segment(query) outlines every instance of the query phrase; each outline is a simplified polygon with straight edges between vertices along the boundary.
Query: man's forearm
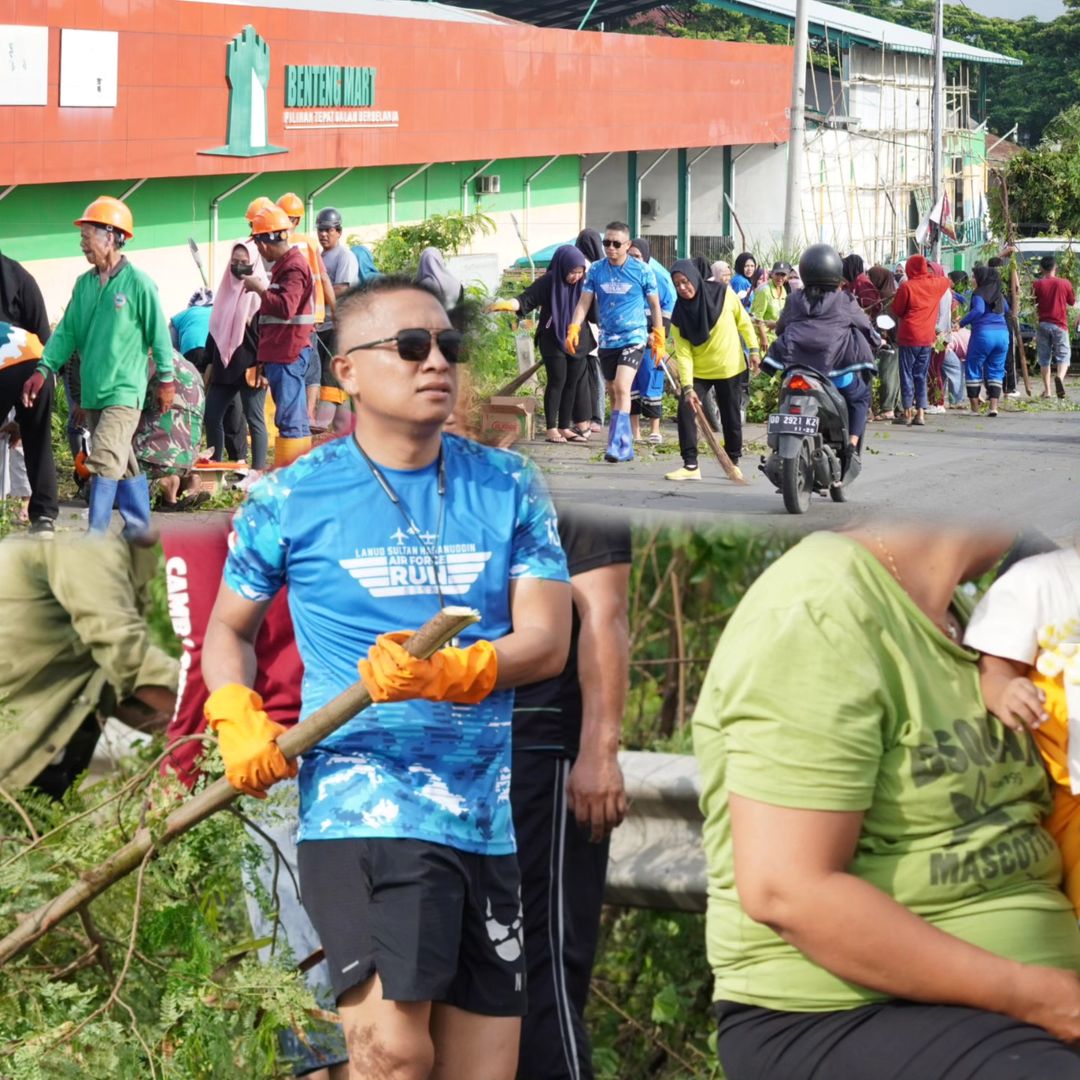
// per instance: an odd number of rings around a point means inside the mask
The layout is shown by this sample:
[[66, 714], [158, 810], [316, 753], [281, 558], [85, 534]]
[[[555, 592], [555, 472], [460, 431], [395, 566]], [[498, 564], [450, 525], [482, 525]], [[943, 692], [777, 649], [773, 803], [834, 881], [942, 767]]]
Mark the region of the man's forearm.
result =
[[498, 660], [498, 672], [495, 690], [509, 689], [550, 678], [558, 674], [565, 664], [567, 654], [565, 648], [559, 656], [553, 656], [550, 632], [540, 627], [532, 627], [515, 631], [493, 642]]
[[614, 755], [619, 747], [629, 674], [629, 647], [626, 621], [617, 617], [609, 621], [598, 612], [582, 620], [578, 641], [578, 668], [582, 699], [582, 719], [580, 747], [582, 753], [591, 752]]
[[591, 303], [593, 294], [583, 292], [575, 308], [571, 319], [571, 323], [578, 325], [582, 324]]
[[235, 683], [254, 688], [258, 665], [253, 641], [247, 640], [229, 626], [211, 615], [208, 625], [202, 655], [202, 675], [207, 688], [211, 693], [225, 685]]

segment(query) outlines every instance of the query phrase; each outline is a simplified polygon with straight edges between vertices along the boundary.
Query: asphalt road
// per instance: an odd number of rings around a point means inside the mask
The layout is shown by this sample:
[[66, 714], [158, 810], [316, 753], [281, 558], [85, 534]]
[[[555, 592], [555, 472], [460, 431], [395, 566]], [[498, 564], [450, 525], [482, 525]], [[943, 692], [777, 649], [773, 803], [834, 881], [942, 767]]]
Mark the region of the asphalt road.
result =
[[1067, 409], [1053, 403], [1008, 401], [998, 418], [953, 412], [928, 416], [925, 428], [910, 428], [883, 423], [869, 424], [861, 474], [843, 505], [817, 495], [807, 514], [795, 518], [785, 512], [780, 495], [756, 468], [764, 449], [764, 425], [746, 424], [743, 435], [748, 447], [740, 465], [749, 482], [744, 488], [729, 482], [703, 443], [699, 458], [704, 478], [699, 482], [667, 482], [663, 474], [680, 466], [674, 422], [663, 421], [665, 444], [659, 448], [638, 445], [634, 462], [612, 465], [602, 461], [604, 435], [594, 435], [589, 444], [549, 445], [540, 438], [516, 448], [528, 452], [543, 469], [555, 498], [600, 509], [619, 508], [647, 516], [682, 515], [698, 526], [742, 521], [765, 527], [826, 528], [869, 517], [958, 523], [969, 525], [995, 523], [1038, 528], [1059, 542], [1080, 537], [1080, 396], [1074, 388]]

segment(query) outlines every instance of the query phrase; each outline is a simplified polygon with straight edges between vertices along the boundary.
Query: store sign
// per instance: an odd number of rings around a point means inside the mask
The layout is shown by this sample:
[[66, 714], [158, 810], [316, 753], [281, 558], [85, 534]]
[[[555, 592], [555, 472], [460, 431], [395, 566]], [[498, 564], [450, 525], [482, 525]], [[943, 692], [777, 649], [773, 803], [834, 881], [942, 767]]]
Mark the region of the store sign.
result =
[[268, 120], [267, 97], [270, 78], [269, 46], [249, 24], [226, 46], [226, 78], [230, 89], [229, 98], [226, 145], [199, 152], [208, 155], [248, 158], [287, 152], [287, 148], [270, 145], [268, 141]]
[[398, 111], [376, 109], [376, 68], [370, 67], [327, 65], [287, 65], [285, 71], [285, 99], [284, 126], [288, 129], [374, 128], [395, 128], [399, 126]]

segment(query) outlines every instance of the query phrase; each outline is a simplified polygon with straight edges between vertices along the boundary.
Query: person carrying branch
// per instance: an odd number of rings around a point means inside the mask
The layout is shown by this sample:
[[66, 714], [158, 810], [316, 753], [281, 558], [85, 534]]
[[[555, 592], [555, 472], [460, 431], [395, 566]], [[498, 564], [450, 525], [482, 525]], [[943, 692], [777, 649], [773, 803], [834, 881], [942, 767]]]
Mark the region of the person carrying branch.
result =
[[[303, 666], [302, 720], [351, 685], [359, 672], [375, 703], [305, 755], [300, 772], [299, 868], [302, 897], [327, 955], [355, 1078], [428, 1077], [438, 1059], [441, 1076], [510, 1080], [516, 1067], [520, 1019], [526, 1008], [520, 886], [509, 800], [512, 687], [561, 672], [569, 649], [571, 597], [554, 511], [536, 469], [519, 456], [441, 433], [455, 405], [462, 337], [433, 291], [406, 279], [382, 276], [339, 298], [335, 374], [358, 410], [355, 436], [330, 442], [257, 483], [236, 515], [223, 582], [208, 628], [203, 662], [209, 726], [218, 733], [227, 776], [239, 790], [257, 794], [294, 771], [273, 741], [282, 728], [270, 722], [252, 685], [256, 667], [253, 642], [269, 602], [285, 585]], [[475, 607], [482, 622], [428, 661], [414, 660], [403, 649], [410, 628], [418, 627], [448, 603]]]

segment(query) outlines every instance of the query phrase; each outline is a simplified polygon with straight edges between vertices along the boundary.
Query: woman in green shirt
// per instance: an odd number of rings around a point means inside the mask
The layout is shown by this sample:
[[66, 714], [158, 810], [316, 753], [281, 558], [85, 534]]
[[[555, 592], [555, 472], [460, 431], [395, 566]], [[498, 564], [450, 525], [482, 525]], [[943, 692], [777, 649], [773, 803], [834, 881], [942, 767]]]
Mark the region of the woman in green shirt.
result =
[[1061, 887], [1061, 856], [1040, 823], [1051, 805], [1046, 778], [1033, 744], [988, 715], [979, 690], [977, 656], [961, 645], [965, 612], [959, 584], [987, 571], [1008, 548], [1008, 535], [867, 529], [845, 535], [813, 534], [773, 564], [748, 591], [721, 637], [694, 718], [694, 742], [702, 773], [705, 847], [709, 874], [707, 949], [714, 974], [719, 1056], [729, 1080], [1078, 1080], [1080, 1058], [1069, 1044], [1080, 1040], [1080, 930]]
[[788, 263], [776, 262], [771, 269], [768, 280], [754, 293], [750, 307], [750, 314], [753, 319], [763, 354], [767, 350], [775, 336], [775, 326], [785, 306], [790, 290], [787, 281], [792, 269]]

